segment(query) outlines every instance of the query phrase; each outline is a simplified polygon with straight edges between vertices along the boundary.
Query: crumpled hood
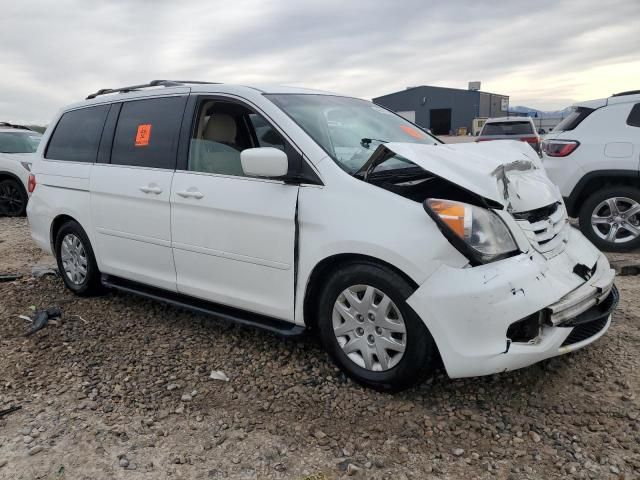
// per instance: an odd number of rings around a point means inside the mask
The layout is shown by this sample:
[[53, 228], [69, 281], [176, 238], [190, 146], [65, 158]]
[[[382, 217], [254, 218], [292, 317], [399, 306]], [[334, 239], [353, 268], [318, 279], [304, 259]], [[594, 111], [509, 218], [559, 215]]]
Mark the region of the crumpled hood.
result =
[[546, 206], [562, 200], [559, 190], [548, 177], [537, 154], [530, 146], [523, 142], [506, 140], [491, 142], [429, 145], [410, 143], [385, 143], [383, 147], [403, 157], [427, 171], [481, 196], [504, 205], [507, 210], [515, 212], [529, 211]]

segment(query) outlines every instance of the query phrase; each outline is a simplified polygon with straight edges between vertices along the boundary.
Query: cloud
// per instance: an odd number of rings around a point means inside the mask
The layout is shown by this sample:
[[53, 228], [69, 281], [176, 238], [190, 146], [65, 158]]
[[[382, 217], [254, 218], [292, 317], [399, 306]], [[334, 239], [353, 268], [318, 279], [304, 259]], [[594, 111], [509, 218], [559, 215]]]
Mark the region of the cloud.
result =
[[59, 108], [101, 88], [140, 83], [157, 78], [197, 79], [244, 83], [280, 83], [337, 91], [367, 99], [414, 85], [426, 84], [464, 88], [469, 80], [483, 80], [483, 89], [511, 96], [511, 105], [523, 104], [546, 109], [562, 108], [570, 103], [635, 88], [640, 74], [637, 33], [640, 29], [640, 2], [612, 0], [605, 5], [596, 1], [535, 1], [486, 2], [468, 1], [430, 2], [422, 0], [351, 0], [297, 1], [237, 0], [229, 2], [115, 0], [106, 2], [72, 0], [34, 1], [3, 4], [0, 29], [0, 120], [47, 122]]

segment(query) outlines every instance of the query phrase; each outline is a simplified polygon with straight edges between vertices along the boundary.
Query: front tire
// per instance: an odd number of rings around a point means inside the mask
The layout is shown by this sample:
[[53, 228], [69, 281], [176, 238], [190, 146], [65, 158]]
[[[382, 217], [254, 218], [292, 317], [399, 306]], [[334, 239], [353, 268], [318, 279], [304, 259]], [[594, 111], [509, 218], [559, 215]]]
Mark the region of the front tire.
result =
[[0, 181], [0, 215], [5, 215], [11, 217], [25, 216], [28, 199], [28, 196], [22, 184], [15, 180], [11, 179], [7, 179]]
[[101, 289], [100, 274], [89, 239], [82, 227], [76, 221], [67, 221], [57, 232], [55, 243], [55, 251], [58, 269], [66, 287], [79, 296], [89, 296], [99, 293]]
[[589, 240], [601, 250], [613, 252], [626, 252], [640, 247], [640, 189], [634, 187], [620, 185], [607, 187], [597, 191], [587, 198], [582, 207], [579, 214], [580, 229]]
[[345, 373], [359, 383], [376, 390], [392, 392], [408, 388], [422, 381], [436, 367], [437, 351], [435, 343], [424, 323], [405, 301], [415, 290], [403, 277], [390, 269], [374, 263], [358, 261], [342, 266], [331, 275], [319, 298], [318, 330], [323, 345], [334, 361]]

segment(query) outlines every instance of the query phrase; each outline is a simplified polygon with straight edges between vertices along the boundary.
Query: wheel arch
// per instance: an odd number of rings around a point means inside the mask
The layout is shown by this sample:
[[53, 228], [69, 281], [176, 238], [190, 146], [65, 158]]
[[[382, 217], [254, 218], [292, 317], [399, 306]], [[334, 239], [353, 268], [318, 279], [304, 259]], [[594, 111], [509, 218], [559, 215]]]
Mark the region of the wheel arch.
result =
[[381, 259], [368, 255], [352, 253], [341, 253], [332, 255], [323, 259], [315, 265], [309, 276], [305, 290], [303, 305], [303, 314], [306, 327], [311, 330], [315, 330], [317, 326], [317, 305], [324, 280], [334, 271], [339, 267], [347, 263], [362, 262], [390, 269], [408, 282], [414, 290], [418, 288], [418, 284], [407, 274], [395, 266]]
[[55, 240], [58, 232], [63, 225], [69, 221], [73, 221], [81, 225], [76, 219], [71, 216], [67, 214], [60, 214], [55, 217], [51, 223], [50, 232], [50, 242], [52, 251], [55, 255]]
[[640, 187], [640, 171], [636, 170], [601, 170], [588, 173], [577, 184], [572, 191], [569, 197], [565, 199], [565, 202], [568, 213], [571, 217], [577, 217], [581, 207], [587, 197], [596, 191], [604, 187], [615, 185], [619, 185]]

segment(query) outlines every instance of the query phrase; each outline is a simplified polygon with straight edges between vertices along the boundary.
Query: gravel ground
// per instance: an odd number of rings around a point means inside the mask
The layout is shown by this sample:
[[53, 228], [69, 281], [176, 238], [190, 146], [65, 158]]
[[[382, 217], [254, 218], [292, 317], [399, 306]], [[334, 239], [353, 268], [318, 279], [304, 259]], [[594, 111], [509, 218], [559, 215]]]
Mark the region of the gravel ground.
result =
[[[622, 298], [609, 333], [586, 349], [515, 372], [473, 379], [451, 380], [441, 373], [417, 388], [394, 396], [362, 389], [339, 373], [313, 339], [284, 340], [266, 333], [239, 328], [139, 298], [111, 293], [90, 300], [73, 297], [56, 277], [32, 278], [31, 265], [49, 261], [31, 242], [26, 220], [0, 218], [0, 271], [22, 272], [21, 280], [0, 284], [0, 409], [17, 404], [23, 408], [0, 419], [0, 479], [152, 479], [283, 478], [316, 480], [348, 477], [381, 479], [478, 478], [521, 479], [578, 478], [640, 478], [640, 276], [620, 276], [617, 282]], [[29, 324], [17, 316], [31, 313], [30, 306], [45, 307], [56, 304], [63, 308], [63, 319], [30, 337], [23, 336]], [[224, 371], [230, 381], [209, 379], [212, 370]], [[616, 257], [620, 260], [640, 262], [640, 254]]]

